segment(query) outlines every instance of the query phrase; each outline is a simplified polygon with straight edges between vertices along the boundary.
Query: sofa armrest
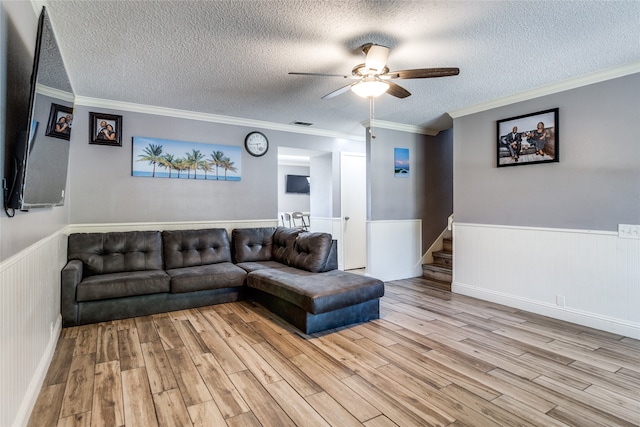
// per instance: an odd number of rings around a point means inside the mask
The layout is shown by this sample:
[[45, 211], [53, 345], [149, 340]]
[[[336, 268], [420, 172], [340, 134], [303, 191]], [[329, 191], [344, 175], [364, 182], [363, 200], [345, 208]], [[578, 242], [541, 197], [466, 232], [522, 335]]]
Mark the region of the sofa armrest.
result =
[[78, 305], [76, 299], [76, 291], [78, 284], [82, 281], [83, 275], [83, 262], [79, 260], [70, 260], [61, 271], [61, 310], [63, 327], [72, 326], [77, 324]]
[[337, 242], [336, 240], [332, 240], [331, 244], [331, 248], [324, 267], [323, 272], [332, 271], [330, 270], [335, 270], [338, 268], [337, 251]]

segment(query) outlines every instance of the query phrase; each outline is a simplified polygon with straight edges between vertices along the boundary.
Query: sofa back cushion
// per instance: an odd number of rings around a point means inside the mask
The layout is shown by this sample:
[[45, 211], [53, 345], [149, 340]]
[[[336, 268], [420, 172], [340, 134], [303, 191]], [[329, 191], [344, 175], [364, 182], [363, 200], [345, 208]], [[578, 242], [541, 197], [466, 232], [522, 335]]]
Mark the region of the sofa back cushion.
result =
[[329, 233], [313, 232], [306, 232], [298, 235], [295, 241], [292, 253], [289, 259], [289, 265], [294, 267], [312, 272], [321, 272], [326, 271], [327, 262], [332, 248], [332, 237]]
[[161, 270], [163, 266], [162, 259], [162, 245], [160, 231], [133, 231], [131, 232], [84, 233], [70, 234], [68, 238], [68, 260], [76, 259], [83, 261], [83, 273], [87, 276], [112, 273], [149, 270]]
[[293, 228], [277, 227], [273, 235], [272, 250], [272, 260], [285, 264], [289, 264], [289, 260], [293, 252], [294, 246], [296, 239], [302, 230]]
[[270, 227], [268, 228], [252, 228], [234, 229], [232, 232], [232, 258], [234, 263], [250, 262], [271, 261], [272, 257], [273, 237], [276, 228]]
[[223, 228], [215, 229], [183, 230], [166, 230], [162, 232], [162, 238], [165, 268], [168, 269], [207, 265], [231, 261], [230, 244], [227, 231]]

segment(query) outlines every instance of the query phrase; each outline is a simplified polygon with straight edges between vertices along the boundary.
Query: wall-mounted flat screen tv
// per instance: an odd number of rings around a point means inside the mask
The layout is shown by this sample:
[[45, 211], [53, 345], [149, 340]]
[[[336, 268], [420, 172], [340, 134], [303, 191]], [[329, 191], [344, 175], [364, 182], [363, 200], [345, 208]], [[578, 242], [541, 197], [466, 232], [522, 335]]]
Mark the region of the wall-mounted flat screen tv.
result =
[[285, 193], [294, 194], [310, 194], [310, 177], [302, 175], [286, 175]]
[[54, 33], [52, 25], [43, 6], [38, 25], [35, 52], [31, 77], [27, 116], [20, 118], [13, 148], [7, 178], [8, 188], [5, 201], [5, 208], [25, 210], [64, 205], [67, 176], [74, 95]]

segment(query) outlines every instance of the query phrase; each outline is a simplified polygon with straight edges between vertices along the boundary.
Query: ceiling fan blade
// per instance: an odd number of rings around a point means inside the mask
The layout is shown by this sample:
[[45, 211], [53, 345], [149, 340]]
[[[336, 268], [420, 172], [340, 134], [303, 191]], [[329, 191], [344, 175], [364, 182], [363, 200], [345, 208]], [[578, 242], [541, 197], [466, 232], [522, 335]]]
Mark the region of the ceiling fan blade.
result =
[[394, 96], [398, 98], [405, 98], [411, 95], [411, 93], [402, 87], [392, 82], [389, 81], [385, 82], [389, 84], [389, 88], [386, 93], [390, 95]]
[[321, 99], [325, 99], [334, 97], [342, 94], [349, 91], [351, 87], [352, 86], [357, 83], [353, 83], [340, 88], [323, 96]]
[[287, 74], [292, 75], [315, 76], [332, 77], [336, 77], [349, 78], [352, 76], [349, 76], [341, 74], [337, 74], [319, 73], [315, 73], [295, 72], [290, 72]]
[[432, 78], [451, 76], [459, 75], [459, 68], [423, 68], [421, 69], [415, 69], [396, 71], [390, 72], [386, 74], [392, 78], [405, 79]]

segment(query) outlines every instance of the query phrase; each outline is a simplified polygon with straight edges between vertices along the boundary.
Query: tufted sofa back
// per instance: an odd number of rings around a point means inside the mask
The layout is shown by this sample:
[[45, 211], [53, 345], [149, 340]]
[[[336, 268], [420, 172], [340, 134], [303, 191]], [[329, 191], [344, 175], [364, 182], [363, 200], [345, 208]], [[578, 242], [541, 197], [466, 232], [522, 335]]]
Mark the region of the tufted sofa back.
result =
[[277, 227], [273, 235], [272, 260], [289, 265], [289, 260], [293, 252], [293, 249], [296, 239], [302, 230], [282, 227]]
[[294, 267], [312, 272], [321, 272], [326, 271], [326, 267], [332, 247], [332, 237], [329, 233], [313, 232], [306, 232], [298, 235], [294, 245], [293, 250], [289, 258], [289, 265]]
[[267, 228], [233, 229], [232, 233], [232, 258], [234, 263], [268, 261], [272, 259], [273, 239], [275, 228], [269, 227]]
[[256, 228], [234, 229], [232, 233], [232, 259], [236, 263], [272, 261], [312, 272], [322, 272], [337, 269], [337, 248], [336, 243], [328, 233], [314, 232], [303, 232], [298, 229], [280, 227], [276, 228]]
[[162, 245], [160, 231], [133, 231], [131, 232], [90, 233], [78, 233], [70, 234], [68, 238], [68, 260], [81, 260], [83, 264], [83, 274], [87, 276], [111, 273], [147, 270], [159, 270], [163, 269], [162, 254]]
[[227, 231], [223, 228], [215, 229], [183, 230], [162, 231], [162, 238], [165, 266], [166, 269], [188, 267], [212, 264], [231, 261], [230, 243]]

